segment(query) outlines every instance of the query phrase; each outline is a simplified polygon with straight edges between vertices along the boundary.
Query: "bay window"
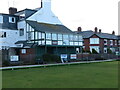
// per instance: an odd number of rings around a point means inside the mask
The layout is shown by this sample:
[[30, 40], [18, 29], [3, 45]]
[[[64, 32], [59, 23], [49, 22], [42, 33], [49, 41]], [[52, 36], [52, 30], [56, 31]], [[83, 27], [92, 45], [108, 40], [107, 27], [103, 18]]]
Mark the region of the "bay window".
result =
[[99, 38], [90, 38], [90, 44], [99, 44]]

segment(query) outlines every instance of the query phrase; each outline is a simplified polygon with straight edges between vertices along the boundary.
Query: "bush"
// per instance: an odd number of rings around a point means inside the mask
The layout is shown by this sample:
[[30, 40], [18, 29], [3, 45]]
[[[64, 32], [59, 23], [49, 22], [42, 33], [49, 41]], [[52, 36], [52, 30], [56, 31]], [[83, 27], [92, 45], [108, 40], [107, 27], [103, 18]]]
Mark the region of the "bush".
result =
[[10, 64], [10, 62], [6, 60], [5, 59], [2, 63], [2, 66], [9, 66]]
[[91, 54], [91, 51], [88, 50], [85, 52]]
[[108, 54], [112, 54], [112, 52], [110, 48], [107, 48], [107, 52]]
[[92, 49], [92, 54], [98, 54], [98, 52], [94, 49]]
[[82, 49], [82, 53], [85, 53], [85, 51], [83, 47]]
[[61, 62], [61, 60], [60, 56], [51, 54], [46, 53], [46, 55], [45, 53], [42, 57], [45, 62], [58, 62], [56, 63]]

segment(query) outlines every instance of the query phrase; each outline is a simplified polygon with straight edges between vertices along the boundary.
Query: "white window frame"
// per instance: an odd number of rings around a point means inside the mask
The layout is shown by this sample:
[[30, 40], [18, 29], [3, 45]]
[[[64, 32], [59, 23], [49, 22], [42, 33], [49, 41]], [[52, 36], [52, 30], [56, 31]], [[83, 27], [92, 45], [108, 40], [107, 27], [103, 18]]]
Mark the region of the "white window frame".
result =
[[110, 40], [110, 45], [113, 45], [113, 40]]
[[[104, 45], [107, 45], [107, 39], [104, 39]], [[105, 42], [106, 40], [106, 44]]]
[[26, 49], [21, 49], [21, 53], [24, 54], [28, 53], [27, 52]]
[[90, 38], [90, 44], [99, 44], [99, 40], [100, 42], [99, 38]]
[[[104, 48], [104, 53], [108, 53], [107, 52], [107, 48]], [[106, 49], [106, 52], [105, 51]]]
[[118, 40], [118, 45], [120, 45], [120, 40]]
[[115, 40], [115, 45], [117, 45], [117, 40]]
[[62, 34], [58, 34], [58, 40], [63, 40], [63, 35]]
[[[15, 23], [16, 21], [15, 17], [9, 17], [9, 23]], [[14, 21], [11, 20], [14, 19]]]
[[46, 33], [46, 39], [51, 40], [51, 33]]
[[57, 40], [57, 34], [56, 33], [52, 33], [52, 40]]

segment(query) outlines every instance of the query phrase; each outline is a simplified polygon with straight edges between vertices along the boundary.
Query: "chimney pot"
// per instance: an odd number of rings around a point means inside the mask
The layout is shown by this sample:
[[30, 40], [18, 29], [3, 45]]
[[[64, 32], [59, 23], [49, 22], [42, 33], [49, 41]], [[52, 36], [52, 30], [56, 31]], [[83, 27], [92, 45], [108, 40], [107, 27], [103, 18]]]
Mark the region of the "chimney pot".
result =
[[101, 33], [101, 31], [103, 30], [99, 29], [99, 33]]
[[112, 34], [115, 35], [115, 31], [113, 31]]
[[78, 27], [78, 32], [81, 32], [82, 30], [82, 28], [80, 27]]
[[94, 30], [95, 30], [95, 34], [96, 33], [98, 32], [98, 28], [96, 26]]

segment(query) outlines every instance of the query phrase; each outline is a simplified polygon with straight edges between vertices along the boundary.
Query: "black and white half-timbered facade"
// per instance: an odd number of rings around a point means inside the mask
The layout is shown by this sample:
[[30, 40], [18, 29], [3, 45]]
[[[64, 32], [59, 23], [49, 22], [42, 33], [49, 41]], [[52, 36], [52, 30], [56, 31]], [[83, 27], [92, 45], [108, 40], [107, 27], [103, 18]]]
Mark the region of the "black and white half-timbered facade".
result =
[[[11, 34], [7, 32], [7, 29], [5, 35], [11, 36], [11, 41], [10, 38], [6, 38], [7, 41], [8, 39], [8, 43], [11, 43], [12, 40], [13, 46], [9, 45], [8, 52], [9, 53], [13, 52], [11, 53], [13, 54], [9, 54], [9, 60], [12, 61], [29, 60], [33, 60], [37, 57], [42, 55], [46, 53], [55, 54], [60, 56], [62, 55], [67, 57], [67, 59], [69, 59], [71, 54], [75, 54], [79, 53], [83, 44], [83, 40], [81, 35], [75, 33], [61, 23], [61, 22], [54, 14], [51, 9], [51, 0], [41, 0], [41, 6], [40, 8], [32, 9], [26, 9], [19, 11], [18, 12], [16, 8], [10, 8], [9, 11], [10, 14], [7, 14], [8, 17], [12, 16], [15, 18], [10, 19], [9, 17], [9, 21], [11, 21], [11, 23], [10, 25], [14, 24], [15, 29], [14, 30], [10, 28], [9, 29], [8, 31], [12, 32], [15, 34]], [[5, 22], [4, 28], [8, 26], [7, 22], [6, 24]], [[4, 44], [3, 44], [0, 46], [4, 46]], [[11, 27], [13, 27], [12, 25]], [[2, 29], [3, 31], [3, 28]]]

